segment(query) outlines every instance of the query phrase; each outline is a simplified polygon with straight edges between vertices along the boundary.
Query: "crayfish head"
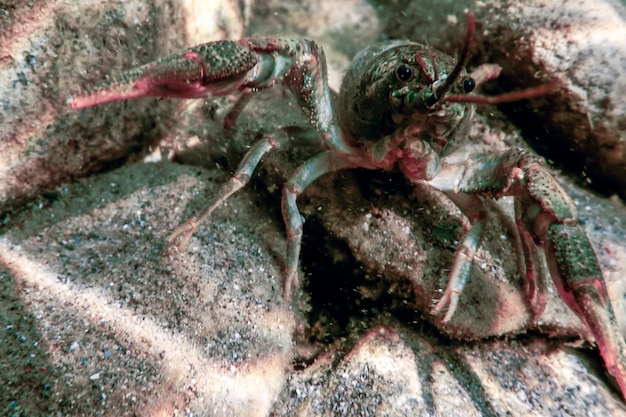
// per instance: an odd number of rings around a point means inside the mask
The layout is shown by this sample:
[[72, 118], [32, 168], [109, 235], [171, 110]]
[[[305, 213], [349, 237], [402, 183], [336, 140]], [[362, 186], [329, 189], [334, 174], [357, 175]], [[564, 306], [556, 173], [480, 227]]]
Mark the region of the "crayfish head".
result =
[[[343, 130], [353, 141], [356, 146], [378, 141], [394, 133], [399, 134], [406, 130], [416, 139], [416, 133], [423, 140], [430, 142], [433, 147], [444, 153], [448, 144], [471, 117], [472, 109], [467, 100], [458, 99], [473, 91], [476, 86], [475, 79], [468, 76], [464, 68], [467, 64], [475, 27], [474, 15], [471, 11], [468, 15], [467, 33], [463, 50], [458, 60], [440, 51], [418, 43], [403, 41], [391, 41], [371, 46], [357, 54], [346, 74], [339, 96], [338, 118]], [[447, 100], [450, 96], [456, 100]]]
[[458, 59], [430, 47], [409, 41], [389, 41], [373, 45], [358, 53], [347, 72], [340, 91], [337, 113], [342, 130], [355, 146], [369, 146], [392, 135], [398, 137], [404, 135], [406, 141], [424, 140], [437, 152], [444, 155], [454, 150], [467, 135], [470, 120], [474, 111], [472, 104], [495, 104], [532, 98], [550, 93], [559, 88], [560, 84], [555, 82], [492, 97], [477, 96], [470, 93], [487, 81], [495, 79], [500, 75], [501, 68], [495, 64], [482, 64], [469, 75], [465, 69], [468, 62], [475, 28], [475, 15], [471, 11], [467, 16], [467, 31], [463, 48]]
[[358, 144], [374, 142], [399, 130], [409, 127], [413, 131], [423, 131], [426, 141], [430, 135], [439, 136], [456, 125], [456, 121], [464, 118], [470, 114], [467, 103], [449, 103], [444, 99], [449, 95], [467, 94], [473, 90], [475, 83], [451, 56], [421, 44], [407, 41], [391, 41], [370, 46], [356, 56], [347, 72], [340, 92], [338, 113], [339, 121], [344, 131]]

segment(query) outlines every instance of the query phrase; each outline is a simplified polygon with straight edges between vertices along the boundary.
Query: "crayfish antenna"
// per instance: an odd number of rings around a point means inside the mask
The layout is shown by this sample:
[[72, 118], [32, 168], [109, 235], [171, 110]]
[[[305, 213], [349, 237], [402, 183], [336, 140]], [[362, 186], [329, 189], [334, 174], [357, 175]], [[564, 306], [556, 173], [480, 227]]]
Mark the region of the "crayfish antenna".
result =
[[434, 91], [435, 97], [438, 99], [443, 98], [445, 94], [449, 92], [452, 87], [466, 67], [469, 60], [469, 53], [473, 39], [475, 28], [475, 17], [473, 12], [469, 12], [467, 15], [467, 32], [463, 49], [461, 55], [453, 69], [440, 86], [436, 87]]
[[531, 99], [553, 93], [560, 89], [562, 86], [562, 82], [558, 80], [554, 80], [554, 81], [534, 87], [531, 87], [524, 89], [494, 96], [481, 96], [459, 95], [453, 95], [449, 96], [444, 99], [445, 102], [470, 103], [477, 104], [497, 104], [508, 103], [527, 99]]

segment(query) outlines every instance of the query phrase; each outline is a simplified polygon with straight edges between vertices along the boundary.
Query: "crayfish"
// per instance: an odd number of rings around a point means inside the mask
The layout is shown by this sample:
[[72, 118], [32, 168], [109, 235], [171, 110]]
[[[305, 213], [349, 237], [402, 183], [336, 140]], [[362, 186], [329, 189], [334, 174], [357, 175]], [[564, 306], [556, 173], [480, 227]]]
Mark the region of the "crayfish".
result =
[[459, 158], [455, 153], [467, 136], [474, 112], [474, 103], [499, 103], [531, 98], [551, 93], [558, 88], [558, 83], [548, 83], [537, 87], [492, 97], [471, 95], [478, 87], [500, 75], [500, 67], [492, 64], [483, 64], [470, 73], [465, 72], [475, 25], [473, 13], [469, 13], [464, 49], [458, 59], [418, 43], [398, 40], [375, 44], [358, 53], [344, 77], [336, 108], [327, 81], [327, 69], [323, 50], [316, 42], [293, 37], [256, 37], [234, 41], [225, 40], [203, 44], [124, 73], [121, 77], [71, 99], [71, 107], [78, 109], [113, 101], [144, 97], [202, 98], [240, 94], [224, 121], [225, 127], [231, 126], [254, 92], [281, 83], [290, 90], [310, 123], [307, 129], [284, 128], [264, 137], [250, 148], [231, 178], [211, 200], [205, 213], [179, 227], [169, 238], [170, 243], [179, 237], [183, 248], [197, 226], [223, 202], [246, 185], [264, 155], [287, 147], [290, 143], [307, 144], [321, 151], [297, 167], [283, 188], [282, 211], [286, 226], [287, 246], [284, 297], [288, 300], [297, 280], [303, 221], [297, 206], [298, 196], [319, 177], [334, 171], [355, 168], [401, 171], [409, 181], [428, 185], [443, 191], [463, 212], [473, 224], [459, 244], [446, 290], [434, 308], [435, 315], [447, 308], [443, 321], [447, 321], [453, 316], [469, 275], [473, 257], [481, 245], [488, 220], [484, 199], [513, 196], [516, 222], [521, 239], [526, 269], [526, 295], [534, 315], [542, 314], [546, 296], [537, 284], [536, 247], [543, 248], [550, 273], [563, 300], [579, 317], [594, 337], [609, 373], [615, 377], [624, 396], [626, 392], [625, 344], [617, 324], [599, 264], [590, 241], [579, 223], [575, 204], [536, 157], [520, 149], [474, 155], [471, 159]]

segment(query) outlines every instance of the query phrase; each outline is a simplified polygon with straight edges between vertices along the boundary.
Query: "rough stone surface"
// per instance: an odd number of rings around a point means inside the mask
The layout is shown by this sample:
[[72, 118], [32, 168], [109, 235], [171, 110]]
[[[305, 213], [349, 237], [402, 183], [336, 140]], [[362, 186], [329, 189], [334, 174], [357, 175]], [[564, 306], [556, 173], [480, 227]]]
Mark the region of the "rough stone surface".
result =
[[[65, 181], [96, 171], [113, 167], [132, 157], [132, 153], [146, 148], [163, 134], [164, 125], [153, 122], [164, 109], [147, 102], [128, 108], [122, 104], [105, 111], [95, 109], [81, 113], [70, 112], [65, 103], [70, 94], [77, 92], [80, 85], [86, 87], [103, 77], [110, 71], [155, 59], [167, 49], [184, 45], [182, 41], [166, 36], [171, 30], [165, 12], [175, 18], [180, 15], [179, 11], [167, 2], [141, 2], [107, 3], [43, 1], [20, 2], [12, 6], [2, 6], [3, 16], [0, 22], [0, 98], [2, 109], [0, 116], [0, 212], [10, 209]], [[147, 112], [154, 120], [136, 117]]]
[[[242, 193], [212, 218], [211, 228], [195, 236], [184, 254], [168, 248], [165, 239], [187, 207], [211, 191], [211, 179], [198, 170], [166, 163], [133, 165], [60, 189], [48, 206], [26, 214], [19, 228], [7, 232], [0, 242], [0, 257], [3, 267], [3, 300], [13, 299], [12, 304], [2, 302], [6, 350], [0, 395], [3, 414], [45, 415], [59, 412], [63, 415], [173, 415], [186, 409], [205, 415], [210, 410], [220, 410], [216, 415], [266, 415], [280, 389], [292, 354], [293, 314], [281, 300], [281, 274], [272, 252], [285, 250], [279, 226]], [[34, 352], [19, 366], [12, 362], [21, 356], [21, 350]], [[37, 401], [28, 401], [27, 394], [34, 395]], [[42, 380], [32, 378], [31, 371]]]
[[[626, 71], [626, 46], [622, 40], [626, 37], [626, 14], [623, 2], [615, 1], [592, 2], [584, 0], [520, 1], [489, 2], [480, 17], [484, 16], [480, 40], [485, 52], [484, 60], [500, 64], [503, 68], [502, 85], [528, 85], [555, 79], [561, 81], [562, 86], [556, 94], [549, 95], [531, 105], [510, 105], [505, 110], [518, 124], [534, 146], [547, 157], [587, 180], [595, 188], [609, 194], [616, 193], [626, 199]], [[530, 125], [524, 121], [532, 116], [538, 122]]]
[[137, 160], [148, 152], [151, 146], [171, 133], [176, 110], [173, 101], [144, 100], [131, 103], [115, 103], [103, 109], [95, 108], [79, 112], [71, 111], [66, 103], [69, 97], [102, 81], [105, 77], [156, 59], [178, 49], [213, 39], [238, 38], [243, 35], [242, 19], [235, 1], [203, 2], [171, 2], [166, 0], [115, 2], [38, 0], [30, 2], [18, 2], [14, 5], [0, 4], [0, 165], [0, 213], [10, 210], [64, 182], [95, 172], [114, 168], [127, 161]]
[[[177, 8], [164, 2], [42, 3], [53, 14], [28, 14], [25, 9], [1, 5], [2, 45], [0, 80], [3, 114], [0, 142], [4, 177], [0, 175], [2, 211], [35, 195], [26, 208], [3, 215], [0, 242], [0, 331], [0, 415], [108, 415], [375, 416], [626, 415], [626, 407], [606, 375], [598, 352], [585, 342], [582, 325], [554, 294], [553, 287], [545, 315], [533, 322], [523, 299], [508, 204], [493, 207], [494, 219], [453, 322], [445, 326], [429, 312], [445, 286], [457, 242], [468, 221], [436, 193], [410, 186], [398, 175], [356, 171], [325, 177], [303, 195], [299, 204], [306, 219], [300, 288], [290, 306], [281, 300], [281, 270], [285, 257], [285, 241], [278, 196], [284, 178], [311, 150], [292, 151], [268, 157], [247, 190], [233, 197], [202, 225], [183, 252], [166, 244], [167, 234], [203, 207], [253, 140], [279, 126], [303, 122], [284, 90], [266, 91], [248, 106], [233, 135], [225, 138], [218, 122], [228, 101], [139, 100], [71, 113], [61, 105], [66, 97], [111, 73], [163, 55], [176, 47], [217, 38], [273, 33], [296, 33], [319, 40], [327, 51], [335, 88], [351, 56], [365, 44], [387, 37], [411, 37], [454, 54], [464, 31], [463, 8], [478, 9], [481, 27], [487, 31], [492, 5], [469, 2], [349, 2], [351, 13], [341, 13], [327, 1], [247, 2], [182, 2]], [[620, 323], [625, 326], [626, 212], [621, 202], [604, 198], [576, 185], [580, 178], [555, 173], [577, 203], [584, 226], [596, 249]], [[468, 152], [524, 145], [509, 119], [486, 107], [476, 118]], [[139, 162], [58, 187], [59, 182], [108, 167], [114, 160], [140, 160], [157, 141], [149, 160], [172, 159], [202, 168], [164, 162], [149, 164]], [[49, 48], [41, 60], [27, 39], [54, 33], [70, 50]], [[44, 70], [27, 72], [28, 62], [50, 66], [58, 76], [58, 89], [46, 96]], [[606, 70], [602, 60], [591, 61], [589, 72]], [[25, 185], [16, 181], [16, 173], [33, 180]], [[103, 31], [85, 37], [89, 24]], [[48, 25], [50, 15], [67, 24]], [[53, 161], [34, 168], [33, 161]]]

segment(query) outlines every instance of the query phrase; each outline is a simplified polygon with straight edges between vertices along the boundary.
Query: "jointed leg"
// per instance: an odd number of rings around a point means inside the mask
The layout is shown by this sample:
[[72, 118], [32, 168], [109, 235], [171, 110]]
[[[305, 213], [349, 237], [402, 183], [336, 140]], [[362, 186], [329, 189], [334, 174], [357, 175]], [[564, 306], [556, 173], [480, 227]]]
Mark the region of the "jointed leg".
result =
[[233, 176], [220, 189], [213, 197], [206, 211], [195, 219], [190, 219], [184, 224], [178, 227], [168, 238], [169, 244], [178, 237], [182, 235], [179, 247], [184, 248], [195, 231], [198, 225], [204, 221], [214, 210], [233, 194], [243, 188], [249, 181], [253, 172], [262, 158], [267, 154], [271, 152], [283, 148], [290, 138], [289, 135], [285, 129], [279, 131], [274, 135], [268, 135], [264, 137], [251, 148], [243, 158]]
[[523, 210], [520, 199], [516, 199], [516, 224], [520, 237], [523, 253], [525, 268], [524, 291], [527, 302], [531, 309], [533, 320], [537, 320], [544, 312], [547, 301], [545, 278], [538, 262], [539, 253], [535, 242], [531, 232], [526, 227], [521, 217]]
[[287, 261], [285, 274], [284, 293], [284, 299], [289, 301], [292, 287], [297, 285], [297, 269], [301, 244], [303, 221], [297, 207], [297, 198], [308, 186], [324, 174], [335, 171], [352, 167], [354, 165], [341, 155], [329, 150], [319, 153], [299, 166], [285, 185], [283, 190], [282, 211], [286, 227], [287, 237]]
[[475, 256], [482, 243], [488, 218], [487, 213], [478, 197], [473, 197], [481, 207], [478, 212], [472, 215], [468, 216], [472, 222], [471, 228], [463, 237], [462, 241], [456, 251], [455, 260], [453, 266], [445, 292], [432, 311], [432, 314], [438, 314], [448, 305], [448, 310], [442, 321], [444, 323], [448, 322], [455, 313], [461, 293], [466, 284], [471, 272], [471, 267]]
[[253, 96], [252, 94], [241, 94], [237, 99], [234, 105], [230, 109], [224, 118], [222, 124], [225, 131], [228, 132], [235, 124], [240, 114], [246, 106], [250, 101]]

